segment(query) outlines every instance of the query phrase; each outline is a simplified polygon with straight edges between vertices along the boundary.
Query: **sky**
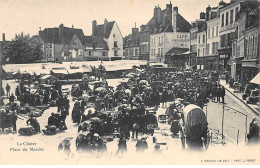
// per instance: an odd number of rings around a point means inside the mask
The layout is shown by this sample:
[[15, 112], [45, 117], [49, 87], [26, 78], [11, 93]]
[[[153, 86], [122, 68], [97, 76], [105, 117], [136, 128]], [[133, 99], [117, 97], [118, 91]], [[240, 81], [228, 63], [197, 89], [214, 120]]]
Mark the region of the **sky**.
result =
[[[166, 4], [170, 3], [170, 0], [0, 0], [0, 38], [2, 41], [2, 33], [5, 33], [6, 40], [10, 40], [14, 38], [15, 34], [23, 32], [31, 35], [37, 35], [41, 26], [42, 31], [45, 28], [57, 27], [62, 23], [67, 27], [82, 28], [85, 35], [91, 35], [92, 31], [92, 21], [96, 20], [98, 24], [103, 24], [105, 18], [109, 21], [116, 21], [120, 29], [123, 36], [125, 36], [131, 33], [131, 28], [135, 26], [135, 22], [138, 29], [142, 24], [146, 24], [150, 20], [153, 15], [153, 11], [155, 6], [159, 5], [162, 10], [166, 8]], [[172, 6], [178, 6], [179, 13], [189, 22], [193, 21], [199, 18], [200, 12], [204, 11], [209, 4], [212, 7], [217, 6], [220, 0], [171, 0]], [[229, 0], [224, 0], [225, 2], [229, 2]]]

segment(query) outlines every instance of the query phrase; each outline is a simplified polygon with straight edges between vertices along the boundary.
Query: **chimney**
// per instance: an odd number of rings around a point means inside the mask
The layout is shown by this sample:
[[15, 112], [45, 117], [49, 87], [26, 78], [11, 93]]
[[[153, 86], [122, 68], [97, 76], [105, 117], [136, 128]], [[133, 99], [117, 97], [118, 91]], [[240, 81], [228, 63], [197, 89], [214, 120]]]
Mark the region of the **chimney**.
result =
[[158, 24], [157, 16], [158, 14], [158, 10], [157, 6], [155, 6], [154, 11], [154, 17], [153, 15], [155, 22], [155, 26], [159, 25]]
[[133, 38], [135, 38], [137, 33], [138, 33], [139, 29], [137, 27], [136, 29], [136, 24], [135, 24], [135, 28], [132, 28], [132, 34]]
[[3, 33], [2, 36], [2, 41], [5, 42], [5, 33]]
[[206, 9], [206, 21], [208, 21], [210, 19], [209, 14], [209, 13], [211, 9], [210, 4]]
[[206, 13], [202, 12], [200, 14], [200, 19], [205, 19], [205, 14]]
[[95, 36], [96, 34], [95, 29], [96, 31], [97, 22], [98, 21], [94, 20], [92, 22], [92, 36]]
[[59, 39], [63, 40], [64, 36], [64, 29], [63, 31], [64, 25], [62, 24], [60, 24], [59, 29]]
[[158, 4], [158, 8], [157, 19], [158, 27], [161, 23], [161, 9]]
[[176, 5], [174, 8], [173, 6], [172, 17], [172, 24], [173, 32], [177, 32], [177, 22], [178, 8]]
[[106, 18], [104, 21], [104, 36], [105, 36], [107, 32], [106, 31], [108, 22]]

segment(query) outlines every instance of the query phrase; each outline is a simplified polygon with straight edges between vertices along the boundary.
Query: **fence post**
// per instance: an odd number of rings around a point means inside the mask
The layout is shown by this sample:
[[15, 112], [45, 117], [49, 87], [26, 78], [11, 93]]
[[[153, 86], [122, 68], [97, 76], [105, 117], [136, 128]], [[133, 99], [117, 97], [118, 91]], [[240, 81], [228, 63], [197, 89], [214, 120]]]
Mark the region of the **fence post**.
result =
[[223, 103], [223, 108], [222, 121], [222, 141], [224, 138], [224, 105]]
[[239, 142], [239, 131], [238, 129], [237, 136], [237, 146]]

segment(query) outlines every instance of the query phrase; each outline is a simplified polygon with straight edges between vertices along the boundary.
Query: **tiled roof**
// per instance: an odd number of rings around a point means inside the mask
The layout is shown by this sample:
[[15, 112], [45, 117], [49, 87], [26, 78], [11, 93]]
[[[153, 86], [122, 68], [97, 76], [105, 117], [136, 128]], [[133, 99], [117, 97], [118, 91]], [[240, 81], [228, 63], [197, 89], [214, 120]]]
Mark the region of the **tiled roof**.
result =
[[83, 45], [86, 47], [91, 47], [95, 46], [95, 48], [101, 48], [105, 50], [108, 50], [107, 44], [106, 43], [103, 38], [104, 37], [98, 36], [85, 36], [83, 41]]
[[179, 13], [177, 16], [177, 22], [176, 26], [177, 28], [177, 32], [189, 32], [190, 31], [190, 27], [191, 27], [190, 23], [183, 18]]
[[100, 36], [104, 38], [108, 38], [109, 37], [112, 30], [113, 26], [115, 22], [116, 21], [111, 21], [113, 22], [108, 22], [106, 26], [106, 34], [104, 34], [104, 24], [100, 25], [97, 25], [95, 29], [95, 36]]
[[49, 43], [53, 43], [51, 42], [58, 43], [65, 43], [69, 42], [72, 38], [75, 33], [79, 39], [82, 40], [84, 36], [82, 29], [77, 29], [73, 28], [63, 27], [63, 38], [62, 40], [59, 36], [59, 28], [46, 28], [42, 31], [39, 32], [39, 35], [44, 42]]

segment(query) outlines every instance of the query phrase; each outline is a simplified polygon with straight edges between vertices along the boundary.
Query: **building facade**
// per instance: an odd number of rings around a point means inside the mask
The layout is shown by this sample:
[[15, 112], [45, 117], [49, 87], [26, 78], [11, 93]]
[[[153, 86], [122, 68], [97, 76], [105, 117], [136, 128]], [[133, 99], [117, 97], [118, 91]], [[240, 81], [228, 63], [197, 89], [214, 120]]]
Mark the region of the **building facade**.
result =
[[219, 28], [220, 44], [218, 52], [219, 56], [219, 72], [222, 73], [226, 71], [230, 73], [231, 73], [231, 60], [230, 60], [232, 53], [232, 47], [231, 42], [234, 37], [236, 29], [236, 17], [241, 7], [241, 1], [232, 1], [228, 4], [220, 4], [220, 6], [224, 5], [220, 9], [220, 15]]
[[218, 70], [218, 54], [219, 44], [220, 38], [218, 32], [219, 34], [219, 7], [211, 8], [208, 7], [208, 9], [210, 9], [209, 12], [208, 18], [206, 24], [207, 22], [207, 46], [205, 60], [205, 67], [203, 67], [207, 70]]
[[[163, 22], [158, 25], [158, 26], [154, 28], [154, 32], [150, 35], [150, 57], [149, 61], [152, 62], [164, 63], [171, 64], [176, 61], [178, 60], [176, 58], [174, 61], [174, 55], [176, 55], [175, 50], [181, 51], [177, 48], [182, 48], [189, 49], [190, 45], [190, 25], [178, 12], [178, 7], [174, 7], [172, 11], [172, 15], [171, 20], [167, 20], [167, 22]], [[159, 10], [160, 12], [160, 8], [158, 6]], [[167, 54], [167, 59], [166, 57]]]
[[[71, 40], [77, 38], [80, 42], [83, 40], [84, 36], [82, 29], [75, 29], [73, 26], [72, 28], [66, 27], [62, 24], [57, 28], [45, 28], [42, 32], [40, 29], [39, 34], [39, 36], [43, 42], [43, 59], [47, 60], [48, 61], [64, 61], [68, 58], [73, 56], [68, 56], [69, 52], [65, 51], [65, 50], [70, 48], [70, 44], [73, 45], [73, 41], [72, 43]], [[75, 52], [71, 50], [71, 54], [74, 53], [73, 57], [75, 57]], [[65, 55], [65, 60], [64, 58]]]
[[116, 22], [115, 21], [109, 22], [105, 18], [104, 23], [105, 24], [97, 25], [97, 22], [94, 20], [92, 23], [92, 36], [95, 37], [102, 37], [106, 43], [107, 45], [108, 49], [107, 53], [110, 60], [120, 60], [124, 58], [123, 53], [123, 37], [119, 28]]

